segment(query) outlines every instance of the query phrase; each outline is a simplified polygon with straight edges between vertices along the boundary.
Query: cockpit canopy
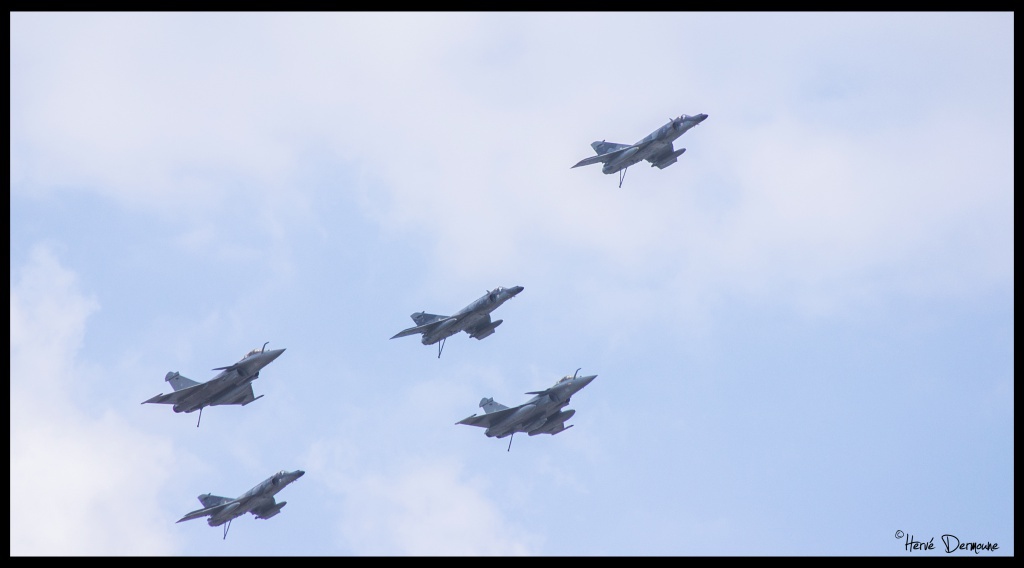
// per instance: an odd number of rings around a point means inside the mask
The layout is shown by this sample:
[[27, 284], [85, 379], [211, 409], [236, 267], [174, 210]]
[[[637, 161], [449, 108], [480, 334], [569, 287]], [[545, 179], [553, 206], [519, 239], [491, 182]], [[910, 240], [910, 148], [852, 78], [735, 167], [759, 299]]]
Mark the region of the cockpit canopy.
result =
[[504, 289], [503, 287], [499, 286], [487, 292], [487, 297], [490, 302], [497, 302], [499, 295]]
[[248, 352], [243, 358], [244, 359], [251, 357], [251, 356], [259, 354], [263, 352], [263, 348], [254, 348]]
[[564, 383], [572, 380], [576, 378], [580, 370], [581, 369], [577, 369], [575, 373], [572, 375], [566, 375], [560, 379], [556, 382], [556, 385]]
[[265, 351], [265, 348], [269, 341], [264, 343], [262, 347], [254, 348], [247, 353], [242, 359], [246, 359], [254, 355], [262, 353]]

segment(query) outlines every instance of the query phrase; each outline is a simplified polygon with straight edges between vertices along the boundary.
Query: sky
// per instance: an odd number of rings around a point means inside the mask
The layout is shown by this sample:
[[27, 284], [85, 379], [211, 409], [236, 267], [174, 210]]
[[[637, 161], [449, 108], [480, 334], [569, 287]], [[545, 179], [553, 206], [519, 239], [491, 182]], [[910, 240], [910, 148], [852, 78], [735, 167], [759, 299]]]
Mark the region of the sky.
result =
[[[11, 556], [989, 556], [1014, 554], [1014, 191], [1014, 13], [89, 13], [10, 13], [10, 540]], [[477, 412], [481, 397], [516, 406], [575, 370], [598, 377], [571, 399], [573, 428], [554, 436], [495, 438], [456, 422]], [[267, 341], [286, 352], [259, 374], [252, 405], [206, 408], [202, 418], [143, 401], [166, 391], [169, 370], [202, 383]], [[688, 151], [666, 169], [631, 166], [622, 186], [596, 165], [572, 169], [597, 139], [632, 144], [680, 114], [710, 115], [675, 142]], [[449, 315], [497, 286], [525, 288], [492, 314], [505, 323], [482, 342], [461, 334], [447, 340], [442, 356], [413, 336], [389, 340], [419, 311]], [[283, 468], [307, 473], [276, 496], [289, 504], [274, 519], [237, 518], [227, 537], [200, 519], [177, 524], [205, 492], [234, 498]], [[997, 549], [945, 551], [943, 535]]]

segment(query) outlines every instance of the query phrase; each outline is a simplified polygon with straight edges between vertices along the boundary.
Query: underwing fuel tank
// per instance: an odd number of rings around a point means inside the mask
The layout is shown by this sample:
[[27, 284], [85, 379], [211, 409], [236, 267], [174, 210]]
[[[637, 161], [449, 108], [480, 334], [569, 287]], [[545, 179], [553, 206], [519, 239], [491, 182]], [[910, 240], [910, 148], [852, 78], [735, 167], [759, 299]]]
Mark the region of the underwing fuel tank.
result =
[[663, 169], [676, 162], [678, 157], [686, 151], [686, 148], [682, 148], [672, 153], [662, 160], [656, 163], [652, 163], [652, 167], [658, 167], [659, 169]]
[[475, 331], [470, 337], [478, 339], [481, 339], [490, 335], [493, 333], [495, 328], [501, 324], [504, 320], [496, 320], [491, 324]]
[[286, 502], [281, 502], [272, 508], [267, 512], [261, 513], [255, 516], [260, 519], [268, 519], [278, 514], [283, 507], [288, 503]]
[[543, 426], [547, 422], [547, 418], [542, 417], [524, 426], [523, 429], [528, 432], [531, 432], [536, 430]]
[[537, 429], [529, 430], [527, 435], [532, 436], [540, 434], [549, 433], [554, 429], [556, 429], [575, 414], [575, 409], [567, 409], [550, 417], [541, 425]]

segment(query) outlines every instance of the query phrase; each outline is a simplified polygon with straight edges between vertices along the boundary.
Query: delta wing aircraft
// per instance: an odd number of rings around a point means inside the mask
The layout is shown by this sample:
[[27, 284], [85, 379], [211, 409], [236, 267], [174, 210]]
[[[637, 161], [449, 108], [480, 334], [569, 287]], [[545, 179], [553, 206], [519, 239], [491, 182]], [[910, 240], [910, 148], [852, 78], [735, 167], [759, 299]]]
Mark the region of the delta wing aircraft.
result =
[[251, 383], [259, 377], [259, 371], [280, 356], [286, 349], [266, 350], [267, 341], [262, 348], [254, 348], [235, 364], [214, 369], [222, 372], [206, 383], [197, 383], [175, 372], [168, 372], [165, 379], [175, 391], [168, 394], [160, 394], [141, 403], [172, 404], [175, 413], [199, 411], [198, 427], [201, 420], [202, 409], [207, 406], [230, 405], [246, 405], [262, 397], [255, 397]]
[[544, 390], [527, 392], [535, 396], [524, 404], [510, 408], [496, 402], [491, 398], [483, 398], [478, 405], [486, 411], [484, 415], [473, 415], [456, 423], [486, 428], [485, 433], [487, 437], [510, 437], [508, 452], [515, 432], [526, 432], [530, 436], [541, 434], [557, 434], [572, 427], [563, 424], [575, 414], [575, 409], [561, 410], [569, 404], [571, 396], [589, 384], [597, 375], [579, 377], [578, 370], [571, 376], [567, 375], [557, 381], [554, 386]]
[[417, 325], [401, 331], [390, 339], [416, 334], [422, 334], [421, 342], [425, 345], [439, 343], [439, 358], [443, 349], [445, 339], [463, 330], [473, 338], [480, 340], [494, 333], [495, 328], [504, 320], [491, 321], [490, 313], [506, 301], [520, 293], [524, 288], [520, 286], [505, 288], [499, 286], [449, 317], [421, 312], [414, 313], [410, 316]]
[[620, 189], [628, 167], [643, 160], [650, 162], [652, 167], [663, 169], [676, 162], [678, 157], [687, 149], [673, 150], [673, 141], [690, 129], [704, 121], [709, 115], [701, 114], [691, 116], [683, 114], [664, 125], [633, 145], [596, 141], [591, 144], [597, 155], [582, 160], [576, 164], [572, 168], [603, 162], [602, 172], [606, 174], [620, 172], [619, 181]]
[[258, 519], [268, 519], [278, 514], [287, 502], [276, 503], [274, 496], [285, 487], [305, 474], [301, 469], [291, 472], [282, 470], [235, 499], [205, 494], [197, 496], [204, 508], [186, 514], [178, 523], [202, 517], [209, 516], [208, 523], [211, 526], [225, 525], [222, 538], [226, 539], [232, 520], [247, 513], [251, 513]]

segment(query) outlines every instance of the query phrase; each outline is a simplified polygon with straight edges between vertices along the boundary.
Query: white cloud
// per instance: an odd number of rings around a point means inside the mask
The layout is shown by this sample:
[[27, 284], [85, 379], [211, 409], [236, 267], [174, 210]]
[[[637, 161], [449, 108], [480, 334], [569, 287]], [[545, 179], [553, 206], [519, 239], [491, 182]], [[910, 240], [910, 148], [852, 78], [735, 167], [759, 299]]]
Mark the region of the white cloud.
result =
[[90, 413], [77, 407], [71, 397], [76, 381], [89, 380], [78, 358], [88, 316], [99, 308], [96, 300], [80, 293], [75, 273], [63, 267], [47, 247], [33, 247], [26, 265], [12, 272], [11, 294], [11, 506], [10, 529], [11, 555], [112, 555], [169, 554], [174, 550], [165, 525], [166, 521], [158, 506], [159, 488], [167, 480], [172, 459], [169, 445], [141, 433], [114, 411], [97, 409]]
[[353, 448], [333, 443], [318, 443], [313, 446], [308, 463], [322, 474], [326, 484], [339, 498], [337, 534], [348, 550], [357, 555], [536, 555], [542, 540], [507, 519], [487, 495], [488, 484], [478, 479], [468, 478], [458, 466], [444, 459], [400, 459], [372, 473], [366, 473], [367, 465]]

